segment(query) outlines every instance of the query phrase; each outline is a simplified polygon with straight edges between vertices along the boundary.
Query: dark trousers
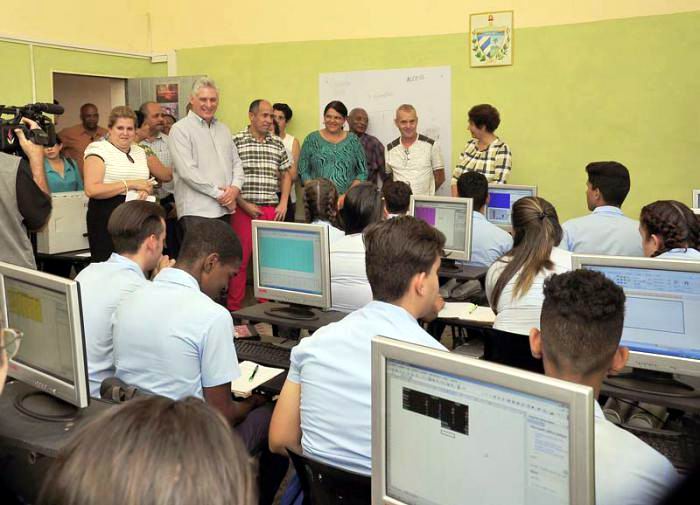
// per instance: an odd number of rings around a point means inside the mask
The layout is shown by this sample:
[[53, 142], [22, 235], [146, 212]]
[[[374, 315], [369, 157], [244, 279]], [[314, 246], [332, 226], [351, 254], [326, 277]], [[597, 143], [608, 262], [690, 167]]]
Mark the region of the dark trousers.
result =
[[287, 457], [270, 453], [268, 445], [268, 432], [273, 409], [272, 404], [267, 404], [251, 411], [243, 422], [235, 427], [235, 431], [239, 434], [250, 454], [254, 456], [259, 456], [259, 471], [258, 475], [259, 495], [259, 505], [265, 505], [272, 504], [277, 491], [286, 474], [289, 461]]

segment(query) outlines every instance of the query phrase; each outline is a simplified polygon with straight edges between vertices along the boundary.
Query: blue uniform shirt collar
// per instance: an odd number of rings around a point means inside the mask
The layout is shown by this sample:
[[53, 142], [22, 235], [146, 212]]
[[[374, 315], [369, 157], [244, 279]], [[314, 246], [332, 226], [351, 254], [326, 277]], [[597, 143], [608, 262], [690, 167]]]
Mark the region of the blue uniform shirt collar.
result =
[[141, 268], [137, 263], [130, 259], [126, 257], [119, 254], [113, 252], [107, 262], [121, 264], [125, 265], [128, 269], [138, 273], [141, 277], [145, 279], [145, 275]]
[[621, 209], [618, 207], [607, 205], [603, 206], [600, 206], [594, 209], [593, 212], [595, 214], [609, 214], [622, 216], [624, 215]]
[[474, 212], [473, 210], [473, 219], [486, 220], [486, 219], [485, 215], [480, 212], [475, 210]]
[[157, 275], [154, 281], [159, 282], [175, 284], [201, 291], [198, 281], [191, 275], [187, 272], [177, 267], [170, 267], [163, 270]]
[[392, 318], [402, 318], [407, 319], [411, 321], [416, 324], [418, 323], [415, 317], [402, 307], [397, 305], [385, 302], [375, 300], [371, 302], [364, 307], [377, 310], [390, 314], [391, 314]]

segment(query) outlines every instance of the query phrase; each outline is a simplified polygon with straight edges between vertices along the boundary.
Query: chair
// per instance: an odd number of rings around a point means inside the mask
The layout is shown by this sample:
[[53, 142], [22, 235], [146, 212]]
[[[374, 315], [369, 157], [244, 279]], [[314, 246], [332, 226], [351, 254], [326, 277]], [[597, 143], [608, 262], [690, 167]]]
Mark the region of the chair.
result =
[[491, 328], [483, 328], [484, 348], [484, 360], [490, 361], [537, 373], [544, 374], [544, 370], [542, 360], [533, 357], [531, 353], [528, 336], [504, 331]]
[[371, 501], [371, 477], [357, 473], [330, 466], [291, 450], [287, 449], [300, 481], [304, 496], [303, 505], [328, 505], [332, 504], [355, 505], [368, 505]]

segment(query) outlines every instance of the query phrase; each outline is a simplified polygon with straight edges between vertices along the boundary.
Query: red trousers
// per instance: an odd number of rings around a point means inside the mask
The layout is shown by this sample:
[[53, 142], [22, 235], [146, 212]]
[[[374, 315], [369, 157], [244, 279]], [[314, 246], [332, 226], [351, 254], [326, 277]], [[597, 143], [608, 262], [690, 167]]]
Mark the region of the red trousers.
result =
[[[242, 258], [240, 267], [238, 272], [231, 280], [229, 284], [227, 299], [227, 308], [232, 311], [239, 310], [245, 294], [247, 275], [247, 269], [252, 251], [252, 217], [241, 209], [239, 207], [231, 217], [231, 225], [233, 230], [239, 238], [242, 248]], [[255, 219], [261, 220], [273, 221], [275, 217], [275, 206], [258, 206], [263, 213]]]

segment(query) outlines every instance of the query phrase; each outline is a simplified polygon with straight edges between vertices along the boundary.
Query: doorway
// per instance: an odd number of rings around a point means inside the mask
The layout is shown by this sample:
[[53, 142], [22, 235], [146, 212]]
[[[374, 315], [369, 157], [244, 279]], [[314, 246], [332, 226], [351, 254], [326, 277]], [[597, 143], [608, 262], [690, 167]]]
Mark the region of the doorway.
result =
[[113, 107], [126, 104], [126, 79], [120, 78], [84, 75], [54, 72], [53, 79], [54, 100], [64, 107], [64, 114], [56, 116], [56, 131], [80, 123], [80, 106], [86, 103], [92, 103], [96, 105], [100, 114], [100, 126], [105, 127], [110, 112]]

